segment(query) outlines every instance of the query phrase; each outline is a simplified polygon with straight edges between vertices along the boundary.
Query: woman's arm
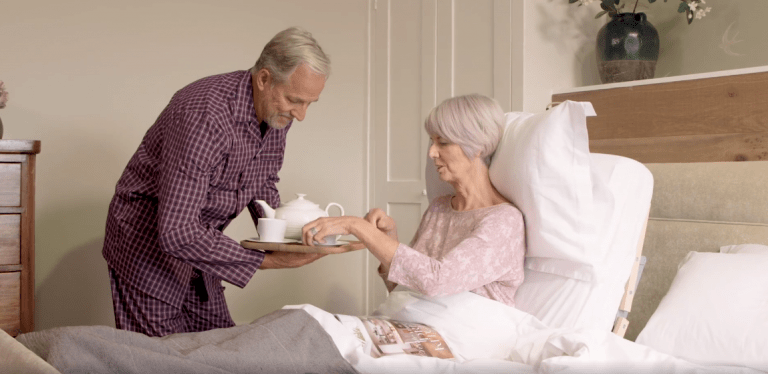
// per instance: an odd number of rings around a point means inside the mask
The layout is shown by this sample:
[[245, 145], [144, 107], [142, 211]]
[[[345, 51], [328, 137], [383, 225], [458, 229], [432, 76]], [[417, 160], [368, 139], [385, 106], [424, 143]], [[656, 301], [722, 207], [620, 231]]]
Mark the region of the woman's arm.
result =
[[397, 286], [399, 284], [389, 281], [388, 276], [388, 272], [383, 271], [383, 264], [380, 264], [378, 268], [378, 273], [384, 283], [385, 287], [387, 288], [388, 292], [392, 292]]
[[[381, 270], [388, 272], [393, 257], [399, 245], [393, 219], [389, 217], [384, 218], [377, 215], [376, 218], [371, 217], [373, 223], [366, 219], [368, 215], [364, 218], [351, 216], [333, 217], [325, 217], [319, 218], [305, 225], [302, 229], [302, 236], [303, 244], [313, 246], [315, 241], [323, 243], [323, 238], [330, 235], [353, 235], [366, 245], [368, 249], [382, 264]], [[387, 229], [386, 233], [377, 227], [379, 223]]]
[[[382, 210], [378, 208], [373, 208], [365, 217], [365, 219], [390, 237], [398, 241], [399, 242], [396, 225], [395, 221]], [[389, 292], [393, 291], [397, 284], [388, 280], [387, 278], [388, 272], [388, 268], [385, 268], [384, 264], [380, 264], [377, 270], [379, 275], [382, 279], [386, 287]]]
[[[522, 271], [525, 248], [524, 226], [522, 215], [518, 212], [515, 214], [500, 214], [485, 218], [473, 226], [472, 230], [463, 238], [445, 239], [440, 243], [433, 243], [436, 238], [429, 233], [435, 230], [426, 229], [424, 239], [439, 247], [450, 242], [459, 241], [450, 248], [433, 249], [441, 253], [430, 255], [403, 245], [399, 248], [390, 265], [391, 267], [387, 277], [390, 281], [395, 282], [429, 296], [440, 296], [477, 289], [494, 282], [517, 270]], [[442, 235], [452, 235], [444, 232], [445, 228], [441, 226], [438, 230]]]
[[395, 221], [382, 210], [378, 208], [372, 208], [364, 218], [364, 219], [372, 224], [377, 228], [386, 234], [390, 237], [399, 242], [396, 225]]

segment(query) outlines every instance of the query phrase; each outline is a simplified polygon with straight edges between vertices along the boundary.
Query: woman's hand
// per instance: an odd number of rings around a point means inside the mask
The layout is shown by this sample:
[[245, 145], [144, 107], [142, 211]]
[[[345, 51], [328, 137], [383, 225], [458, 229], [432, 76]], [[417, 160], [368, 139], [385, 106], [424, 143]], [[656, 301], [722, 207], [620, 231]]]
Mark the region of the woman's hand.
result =
[[381, 209], [377, 208], [372, 208], [366, 215], [364, 219], [373, 225], [378, 229], [393, 239], [398, 240], [396, 222]]
[[302, 228], [302, 241], [304, 245], [314, 246], [316, 242], [323, 243], [326, 236], [333, 235], [352, 235], [365, 244], [367, 248], [381, 263], [384, 271], [388, 272], [394, 255], [399, 245], [397, 238], [395, 221], [380, 209], [373, 209], [363, 218], [352, 216], [330, 217], [322, 217], [308, 223]]
[[320, 243], [325, 243], [324, 237], [332, 235], [346, 235], [351, 234], [353, 230], [353, 226], [361, 220], [359, 217], [347, 216], [342, 216], [340, 217], [322, 217], [308, 223], [302, 228], [302, 241], [304, 245], [314, 246], [315, 242]]

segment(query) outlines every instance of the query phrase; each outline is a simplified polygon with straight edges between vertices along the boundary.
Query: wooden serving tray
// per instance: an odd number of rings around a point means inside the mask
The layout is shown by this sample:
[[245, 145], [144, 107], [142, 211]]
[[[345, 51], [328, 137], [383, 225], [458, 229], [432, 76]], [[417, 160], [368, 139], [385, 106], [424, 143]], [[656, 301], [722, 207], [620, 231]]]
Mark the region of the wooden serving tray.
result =
[[359, 250], [367, 247], [360, 241], [349, 241], [348, 244], [342, 244], [334, 246], [309, 246], [298, 243], [271, 243], [259, 242], [246, 239], [240, 242], [243, 247], [247, 249], [270, 251], [281, 251], [292, 252], [311, 253], [336, 254]]

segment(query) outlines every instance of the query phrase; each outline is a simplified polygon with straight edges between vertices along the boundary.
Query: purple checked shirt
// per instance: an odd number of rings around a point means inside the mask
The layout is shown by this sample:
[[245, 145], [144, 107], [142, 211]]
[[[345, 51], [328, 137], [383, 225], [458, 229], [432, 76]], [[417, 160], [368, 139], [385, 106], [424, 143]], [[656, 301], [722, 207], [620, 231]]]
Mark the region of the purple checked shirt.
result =
[[178, 307], [183, 301], [183, 293], [188, 287], [195, 267], [205, 273], [206, 288], [217, 287], [219, 278], [239, 287], [245, 286], [263, 261], [263, 253], [242, 248], [239, 243], [221, 233], [229, 223], [247, 206], [255, 222], [262, 210], [253, 200], [262, 199], [275, 208], [281, 199], [275, 185], [279, 180], [278, 173], [282, 166], [288, 127], [280, 130], [268, 128], [263, 140], [254, 107], [250, 71], [239, 71], [200, 79], [178, 91], [147, 133], [119, 179], [109, 208], [103, 254], [110, 267], [115, 270], [120, 278], [142, 291]]

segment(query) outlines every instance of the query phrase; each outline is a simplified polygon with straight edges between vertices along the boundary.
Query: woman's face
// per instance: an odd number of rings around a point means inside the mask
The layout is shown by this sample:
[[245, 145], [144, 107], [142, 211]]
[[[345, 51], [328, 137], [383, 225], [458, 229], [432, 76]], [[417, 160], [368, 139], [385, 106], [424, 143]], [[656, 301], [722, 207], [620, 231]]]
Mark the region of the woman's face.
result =
[[429, 157], [433, 159], [441, 180], [448, 182], [458, 181], [464, 176], [468, 175], [472, 166], [471, 160], [466, 156], [461, 148], [458, 144], [452, 143], [436, 135], [430, 137], [431, 141], [429, 149]]

